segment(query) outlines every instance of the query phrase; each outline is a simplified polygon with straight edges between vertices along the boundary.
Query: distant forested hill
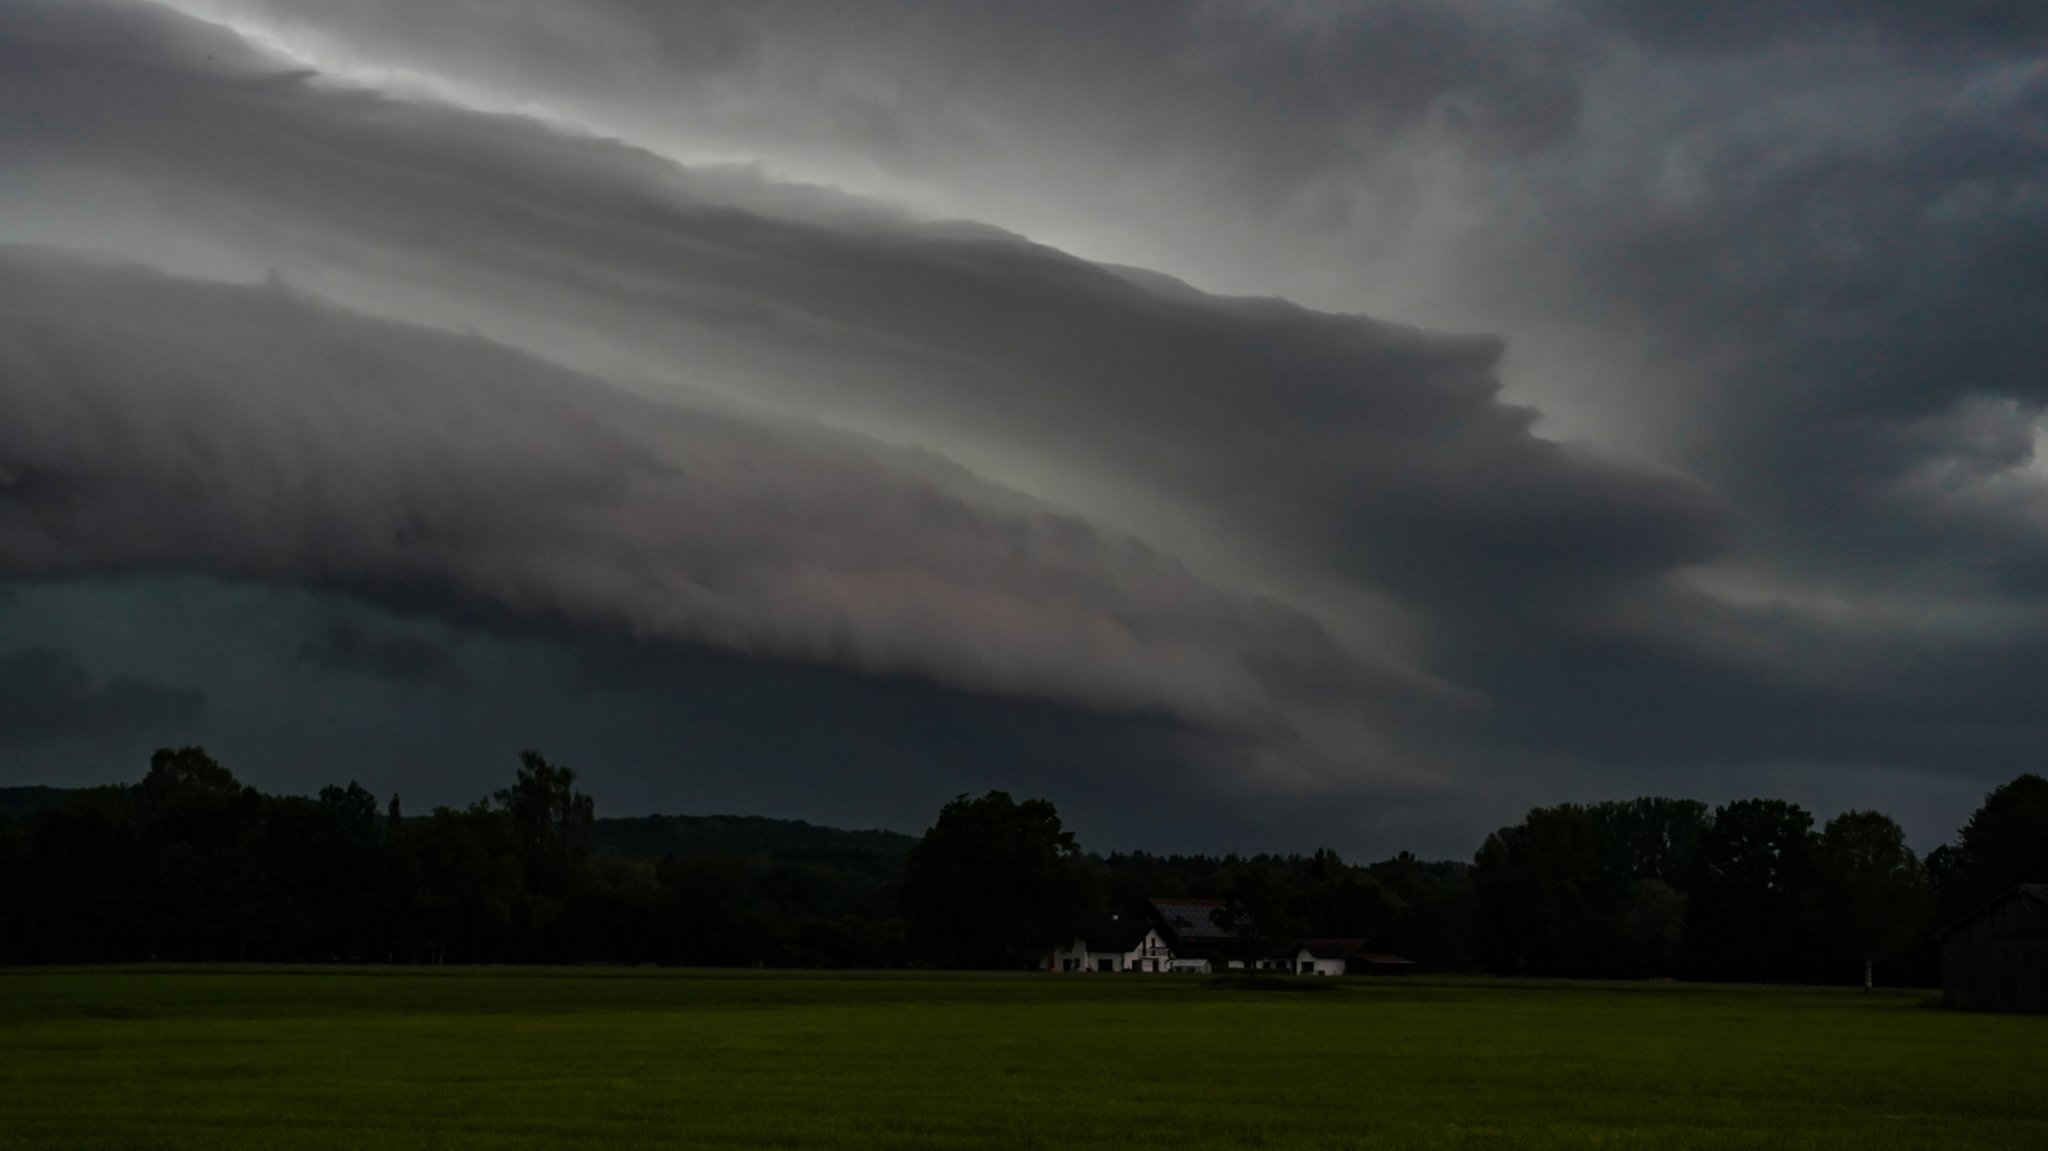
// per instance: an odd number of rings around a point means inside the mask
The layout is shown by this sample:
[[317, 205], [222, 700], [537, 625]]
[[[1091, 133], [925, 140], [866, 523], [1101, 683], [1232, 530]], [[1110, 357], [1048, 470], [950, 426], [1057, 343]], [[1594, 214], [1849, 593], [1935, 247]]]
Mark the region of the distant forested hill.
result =
[[678, 963], [687, 965], [891, 968], [909, 963], [897, 891], [911, 837], [884, 831], [847, 831], [795, 821], [742, 816], [657, 816], [594, 820], [592, 799], [574, 789], [575, 773], [526, 754], [512, 786], [490, 802], [391, 819], [394, 808], [360, 786], [326, 787], [313, 796], [268, 795], [244, 784], [200, 748], [162, 749], [139, 783], [84, 789], [20, 786], [0, 789], [0, 964], [193, 960], [457, 963]]
[[25, 786], [21, 787], [0, 787], [0, 814], [19, 817], [41, 810], [57, 806], [73, 793], [73, 789], [66, 789], [43, 786]]
[[883, 862], [896, 865], [917, 841], [915, 836], [883, 830], [845, 830], [798, 821], [752, 816], [651, 815], [642, 817], [598, 818], [591, 827], [591, 848], [601, 853], [656, 858], [704, 853], [742, 857], [764, 855], [784, 859], [826, 863]]
[[[591, 847], [604, 854], [657, 858], [705, 853], [741, 857], [762, 856], [821, 863], [875, 862], [896, 865], [917, 841], [917, 837], [887, 830], [846, 830], [799, 821], [755, 816], [713, 815], [654, 815], [595, 819], [591, 828]], [[42, 786], [0, 787], [0, 814], [20, 817], [57, 806], [82, 790]]]

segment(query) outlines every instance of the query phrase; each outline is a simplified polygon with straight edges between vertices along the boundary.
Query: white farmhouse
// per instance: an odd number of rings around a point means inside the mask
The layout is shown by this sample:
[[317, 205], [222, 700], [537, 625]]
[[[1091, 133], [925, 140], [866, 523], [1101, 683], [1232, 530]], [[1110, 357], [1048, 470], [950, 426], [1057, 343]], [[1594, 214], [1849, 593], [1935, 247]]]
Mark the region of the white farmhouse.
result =
[[1168, 943], [1155, 928], [1141, 921], [1112, 918], [1096, 925], [1064, 947], [1048, 954], [1042, 965], [1045, 970], [1063, 972], [1126, 972], [1207, 971], [1207, 965], [1194, 966], [1185, 961], [1177, 962]]

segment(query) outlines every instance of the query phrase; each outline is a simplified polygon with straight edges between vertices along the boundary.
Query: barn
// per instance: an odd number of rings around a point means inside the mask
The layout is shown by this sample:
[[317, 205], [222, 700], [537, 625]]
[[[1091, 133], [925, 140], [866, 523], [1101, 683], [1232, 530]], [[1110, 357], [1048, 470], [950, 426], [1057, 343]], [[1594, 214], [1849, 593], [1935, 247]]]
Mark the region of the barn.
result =
[[1943, 929], [1939, 936], [1945, 1004], [1953, 1008], [1977, 1011], [2048, 1013], [2048, 884], [2020, 884]]
[[1374, 950], [1367, 939], [1304, 939], [1291, 942], [1257, 964], [1260, 969], [1319, 975], [1399, 974], [1412, 970], [1415, 965], [1407, 959]]

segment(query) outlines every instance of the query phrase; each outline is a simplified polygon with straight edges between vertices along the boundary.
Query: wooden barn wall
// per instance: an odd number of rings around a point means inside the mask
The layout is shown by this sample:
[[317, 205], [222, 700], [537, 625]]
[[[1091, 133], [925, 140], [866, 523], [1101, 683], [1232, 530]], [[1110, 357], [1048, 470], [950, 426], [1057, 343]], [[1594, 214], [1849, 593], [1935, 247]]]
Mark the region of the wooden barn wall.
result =
[[1948, 934], [1942, 944], [1944, 999], [1952, 1006], [1966, 1010], [2048, 1012], [2048, 905], [2032, 897], [2016, 894], [1998, 902]]

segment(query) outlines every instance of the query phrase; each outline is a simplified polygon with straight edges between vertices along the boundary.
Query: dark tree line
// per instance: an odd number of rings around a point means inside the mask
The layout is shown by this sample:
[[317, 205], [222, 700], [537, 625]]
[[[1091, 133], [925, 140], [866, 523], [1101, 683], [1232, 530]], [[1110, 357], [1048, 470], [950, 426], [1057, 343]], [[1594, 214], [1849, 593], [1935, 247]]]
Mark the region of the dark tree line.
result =
[[1953, 842], [1917, 859], [1894, 821], [1877, 812], [1848, 812], [1818, 827], [1808, 811], [1780, 800], [1745, 800], [1717, 807], [1665, 798], [1540, 808], [1488, 837], [1470, 865], [1401, 855], [1361, 866], [1322, 849], [1306, 855], [1086, 855], [1050, 803], [994, 793], [950, 802], [922, 839], [743, 817], [652, 817], [599, 821], [573, 770], [524, 752], [511, 784], [483, 801], [410, 817], [352, 783], [311, 797], [269, 796], [243, 785], [199, 748], [160, 750], [139, 784], [63, 792], [17, 789], [33, 802], [13, 817], [0, 804], [0, 963], [219, 961], [470, 963], [586, 962], [844, 967], [943, 966], [1020, 969], [1106, 913], [1142, 918], [1152, 897], [1225, 898], [1232, 924], [1252, 939], [1365, 938], [1430, 970], [1555, 976], [1909, 982], [1932, 978], [1930, 930], [2016, 882], [2048, 879], [2048, 781], [2028, 774], [1994, 790]]
[[[645, 962], [727, 965], [894, 966], [907, 958], [896, 910], [897, 863], [826, 862], [698, 850], [639, 857], [593, 850], [594, 804], [576, 788], [576, 772], [525, 752], [511, 785], [484, 801], [409, 818], [353, 783], [308, 797], [270, 796], [245, 786], [201, 749], [160, 750], [140, 784], [78, 791], [18, 819], [0, 815], [0, 961], [18, 963], [161, 961], [315, 961], [436, 963]], [[647, 837], [646, 821], [628, 821], [630, 832]]]
[[1228, 902], [1221, 919], [1244, 937], [1247, 961], [1273, 940], [1362, 937], [1429, 970], [1548, 976], [1811, 982], [1916, 983], [1933, 980], [1933, 930], [2015, 883], [2048, 880], [2048, 780], [2025, 774], [1993, 791], [1954, 842], [1918, 860], [1897, 823], [1878, 811], [1847, 811], [1818, 828], [1811, 813], [1787, 801], [1751, 798], [1711, 809], [1698, 801], [1662, 798], [1540, 808], [1488, 837], [1470, 865], [1423, 862], [1406, 853], [1368, 866], [1349, 865], [1329, 850], [1286, 856], [1084, 855], [1044, 801], [1016, 802], [1002, 792], [951, 802], [912, 854], [903, 893], [913, 953], [939, 965], [1020, 968], [1108, 911], [1141, 918], [1151, 897], [1216, 897]]
[[1471, 877], [1477, 904], [1476, 943], [1483, 963], [1496, 972], [1579, 977], [1678, 977], [1720, 980], [1871, 982], [1881, 971], [1892, 982], [1925, 982], [1934, 979], [1932, 931], [2013, 884], [2048, 877], [2048, 780], [2026, 774], [1992, 791], [1955, 841], [1918, 859], [1894, 820], [1874, 811], [1848, 811], [1817, 827], [1811, 812], [1786, 801], [1753, 798], [1712, 809], [1691, 800], [1656, 799], [1533, 809], [1520, 823], [1491, 834], [1475, 857]]
[[1135, 853], [1084, 855], [1050, 802], [1017, 800], [998, 790], [975, 800], [963, 795], [948, 804], [906, 861], [902, 896], [913, 956], [933, 965], [1001, 969], [1026, 968], [1109, 913], [1143, 920], [1152, 898], [1222, 898], [1230, 903], [1231, 928], [1246, 936], [1247, 959], [1259, 957], [1260, 942], [1296, 937], [1364, 938], [1439, 970], [1472, 969], [1472, 890], [1464, 864], [1423, 862], [1406, 853], [1374, 865], [1350, 865], [1326, 848], [1309, 855], [1212, 856]]
[[1477, 966], [1472, 944], [1474, 905], [1468, 866], [1458, 862], [1421, 860], [1408, 852], [1371, 864], [1348, 864], [1333, 850], [1319, 849], [1308, 855], [1157, 856], [1144, 853], [1114, 854], [1095, 862], [1106, 909], [1125, 915], [1142, 915], [1150, 897], [1218, 898], [1228, 901], [1241, 917], [1229, 925], [1254, 940], [1295, 938], [1369, 938], [1378, 948], [1407, 957], [1432, 970], [1461, 971]]

